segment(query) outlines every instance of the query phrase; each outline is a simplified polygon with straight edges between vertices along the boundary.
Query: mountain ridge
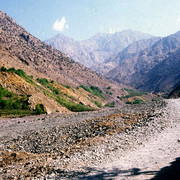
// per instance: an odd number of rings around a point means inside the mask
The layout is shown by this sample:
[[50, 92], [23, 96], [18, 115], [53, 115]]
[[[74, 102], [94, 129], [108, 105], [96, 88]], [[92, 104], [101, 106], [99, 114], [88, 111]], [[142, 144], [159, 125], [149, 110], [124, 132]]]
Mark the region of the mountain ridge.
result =
[[[163, 38], [158, 41], [150, 47], [137, 53], [135, 56], [121, 63], [105, 75], [105, 77], [110, 78], [119, 82], [129, 85], [133, 86], [135, 88], [139, 88], [139, 83], [144, 81], [145, 74], [146, 74], [157, 65], [170, 56], [171, 53], [175, 53], [180, 47], [180, 33], [178, 30], [178, 32], [169, 36]], [[163, 91], [162, 87], [159, 91]], [[144, 87], [146, 86], [144, 83]], [[155, 88], [154, 91], [156, 91]]]
[[102, 63], [95, 65], [92, 67], [90, 68], [97, 72], [103, 75], [107, 74], [108, 72], [120, 64], [120, 62], [126, 61], [125, 60], [130, 58], [137, 54], [138, 52], [149, 47], [159, 40], [161, 38], [157, 37], [153, 37], [153, 38], [136, 41], [132, 43], [125, 48], [121, 51], [107, 59]]
[[45, 41], [45, 43], [46, 43], [53, 46], [59, 50], [67, 54], [74, 60], [88, 67], [90, 67], [94, 65], [94, 64], [101, 63], [108, 58], [118, 51], [120, 51], [133, 42], [142, 39], [146, 39], [154, 36], [148, 34], [139, 32], [138, 31], [128, 30], [124, 30], [126, 31], [119, 32], [112, 34], [110, 34], [100, 33], [86, 40], [80, 41], [76, 41], [61, 34], [59, 34]]

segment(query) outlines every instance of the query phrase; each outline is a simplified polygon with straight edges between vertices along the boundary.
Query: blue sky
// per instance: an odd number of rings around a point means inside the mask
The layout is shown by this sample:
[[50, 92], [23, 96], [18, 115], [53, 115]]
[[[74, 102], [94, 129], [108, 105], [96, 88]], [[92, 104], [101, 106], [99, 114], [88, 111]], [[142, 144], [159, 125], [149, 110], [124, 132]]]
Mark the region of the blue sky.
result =
[[76, 40], [84, 40], [98, 33], [113, 33], [128, 29], [136, 30], [152, 34], [158, 36], [166, 36], [180, 30], [180, 0], [0, 0], [0, 8], [33, 35], [43, 40], [47, 39], [59, 33], [61, 33]]

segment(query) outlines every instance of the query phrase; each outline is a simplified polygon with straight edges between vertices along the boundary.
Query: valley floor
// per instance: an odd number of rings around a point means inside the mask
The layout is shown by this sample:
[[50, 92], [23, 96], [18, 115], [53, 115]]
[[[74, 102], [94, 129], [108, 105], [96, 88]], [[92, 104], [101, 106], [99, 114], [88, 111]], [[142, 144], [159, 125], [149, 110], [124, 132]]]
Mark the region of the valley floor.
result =
[[164, 120], [168, 122], [167, 126], [163, 128], [164, 130], [160, 132], [157, 132], [151, 136], [143, 143], [132, 150], [127, 150], [124, 152], [116, 152], [115, 156], [109, 157], [106, 162], [104, 162], [96, 167], [96, 172], [92, 173], [93, 174], [86, 176], [90, 179], [116, 179], [139, 180], [151, 179], [151, 178], [155, 180], [160, 179], [165, 180], [165, 179], [169, 180], [180, 179], [180, 100], [168, 100], [168, 104], [166, 110], [170, 112], [166, 115]]
[[132, 180], [139, 179], [179, 179], [180, 175], [180, 150], [180, 99], [172, 99], [165, 102], [161, 101], [138, 105], [131, 105], [118, 109], [111, 109], [103, 111], [66, 114], [57, 114], [45, 116], [20, 118], [12, 120], [0, 120], [0, 179], [7, 179], [11, 178], [18, 179], [103, 179], [128, 179]]

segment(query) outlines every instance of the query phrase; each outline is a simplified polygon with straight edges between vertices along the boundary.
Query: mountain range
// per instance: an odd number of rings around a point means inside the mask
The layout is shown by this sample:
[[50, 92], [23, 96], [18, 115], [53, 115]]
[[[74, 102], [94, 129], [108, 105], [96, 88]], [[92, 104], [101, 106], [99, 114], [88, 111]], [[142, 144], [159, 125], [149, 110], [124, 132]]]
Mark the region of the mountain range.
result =
[[[143, 91], [159, 93], [168, 93], [179, 86], [180, 82], [180, 75], [179, 71], [180, 59], [180, 31], [164, 38], [156, 37], [143, 33], [129, 30], [113, 34], [99, 34], [87, 40], [79, 42], [75, 41], [60, 34], [50, 40], [43, 42], [29, 33], [5, 13], [0, 10], [0, 87], [4, 88], [15, 93], [18, 98], [26, 95], [30, 108], [35, 109], [39, 103], [43, 105], [47, 112], [56, 112], [54, 111], [66, 112], [70, 110], [77, 111], [83, 108], [87, 110], [90, 108], [97, 109], [107, 104], [111, 105], [122, 105], [125, 101], [136, 102], [137, 98], [125, 99], [135, 94], [141, 94], [130, 88], [132, 87]], [[45, 43], [55, 45], [56, 44], [63, 47], [68, 53], [68, 55]], [[144, 95], [143, 100], [150, 97], [145, 97], [146, 93], [140, 93]], [[87, 63], [91, 69], [82, 65]], [[0, 98], [0, 100], [6, 101], [5, 99]], [[74, 61], [75, 59], [81, 63]], [[11, 99], [10, 101], [16, 101]]]
[[161, 38], [158, 37], [154, 37], [149, 39], [144, 39], [137, 41], [134, 42], [129, 45], [121, 51], [112, 56], [108, 59], [106, 59], [103, 63], [97, 64], [90, 68], [97, 72], [104, 75], [108, 73], [109, 71], [113, 69], [121, 63], [128, 59], [132, 57], [140, 51], [147, 48], [151, 46]]
[[130, 44], [136, 41], [143, 39], [148, 39], [153, 37], [154, 36], [148, 34], [136, 31], [130, 30], [125, 30], [125, 31], [114, 33], [116, 34], [106, 34], [100, 33], [96, 35], [89, 39], [81, 41], [76, 41], [61, 34], [57, 34], [57, 35], [45, 41], [45, 43], [54, 47], [64, 53], [68, 55], [74, 60], [77, 62], [79, 62], [87, 67], [89, 67], [102, 63], [113, 55], [122, 50]]
[[[177, 68], [180, 44], [180, 32], [162, 38], [160, 37], [156, 37], [143, 33], [130, 30], [125, 31], [113, 34], [99, 34], [93, 37], [88, 40], [81, 41], [79, 42], [63, 36], [60, 34], [46, 41], [45, 42], [53, 46], [58, 49], [62, 49], [68, 54], [75, 60], [89, 67], [93, 70], [107, 78], [132, 87], [142, 91], [167, 93], [171, 91], [177, 85], [179, 76]], [[66, 40], [64, 43], [64, 38]]]
[[179, 71], [175, 71], [179, 59], [180, 37], [180, 32], [176, 33], [171, 35], [160, 39], [155, 43], [151, 46], [144, 49], [135, 54], [131, 57], [123, 61], [120, 60], [118, 66], [117, 66], [106, 74], [105, 77], [110, 78], [122, 83], [133, 86], [135, 88], [142, 90], [154, 92], [170, 92], [177, 82], [178, 72]]

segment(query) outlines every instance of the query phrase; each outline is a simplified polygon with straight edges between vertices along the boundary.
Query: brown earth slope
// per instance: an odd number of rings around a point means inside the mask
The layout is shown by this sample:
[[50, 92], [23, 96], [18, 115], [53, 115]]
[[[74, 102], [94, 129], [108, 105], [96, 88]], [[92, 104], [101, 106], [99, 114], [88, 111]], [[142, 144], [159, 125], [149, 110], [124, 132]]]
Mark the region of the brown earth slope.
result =
[[[10, 56], [14, 57], [17, 60], [14, 60], [13, 65], [17, 70], [21, 64], [21, 67], [25, 72], [30, 71], [33, 76], [37, 71], [42, 74], [60, 83], [69, 85], [73, 86], [77, 86], [81, 84], [88, 85], [92, 85], [97, 86], [103, 89], [103, 88], [111, 86], [115, 87], [115, 89], [119, 90], [124, 86], [119, 84], [112, 81], [107, 80], [89, 69], [73, 61], [66, 55], [62, 53], [54, 48], [50, 46], [45, 44], [38, 39], [33, 36], [20, 26], [11, 18], [4, 13], [5, 12], [0, 11], [0, 45], [6, 48], [6, 50], [10, 52]], [[12, 61], [11, 57], [8, 61]]]

